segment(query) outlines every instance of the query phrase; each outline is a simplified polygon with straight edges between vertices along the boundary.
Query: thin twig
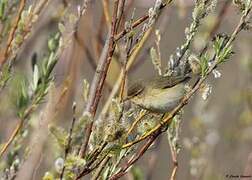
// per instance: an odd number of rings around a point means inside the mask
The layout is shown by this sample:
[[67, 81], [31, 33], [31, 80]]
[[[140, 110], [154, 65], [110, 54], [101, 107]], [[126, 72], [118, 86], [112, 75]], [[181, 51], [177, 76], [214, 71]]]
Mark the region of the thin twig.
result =
[[125, 48], [126, 53], [125, 54], [125, 58], [122, 69], [123, 77], [122, 76], [121, 88], [119, 96], [119, 99], [120, 103], [122, 102], [124, 98], [123, 99], [125, 88], [126, 80], [127, 72], [128, 74], [127, 68], [127, 64], [130, 56], [130, 52], [132, 47], [132, 41], [133, 41], [132, 37], [131, 37], [127, 39], [127, 42]]
[[143, 145], [138, 152], [131, 157], [128, 161], [120, 170], [120, 171], [113, 175], [108, 179], [113, 180], [114, 180], [118, 179], [127, 173], [127, 171], [139, 158], [143, 156], [146, 151], [147, 151], [149, 147], [154, 141], [158, 136], [160, 134], [157, 132], [158, 133], [154, 133], [146, 143], [146, 144]]
[[101, 163], [99, 167], [92, 178], [90, 179], [93, 180], [97, 180], [99, 177], [101, 173], [105, 167], [107, 163], [108, 163], [111, 158], [111, 156], [109, 156], [105, 157], [105, 158]]
[[88, 162], [87, 163], [84, 167], [82, 171], [81, 171], [77, 177], [77, 179], [82, 177], [88, 174], [94, 170], [96, 168], [91, 168], [91, 166], [95, 163], [98, 158], [98, 157], [104, 149], [107, 146], [108, 142], [103, 142], [101, 146], [95, 150], [93, 154], [90, 156], [92, 157], [90, 161]]
[[[129, 71], [131, 67], [135, 61], [140, 52], [140, 51], [145, 44], [153, 30], [153, 24], [144, 34], [142, 38], [136, 45], [135, 44], [132, 50], [131, 49], [131, 54], [128, 60], [126, 67], [126, 71]], [[105, 116], [109, 108], [110, 104], [112, 100], [115, 96], [119, 90], [122, 82], [123, 80], [123, 69], [122, 69], [116, 82], [110, 94], [105, 103], [98, 119], [100, 119], [104, 116]], [[142, 23], [150, 17], [147, 15], [143, 17], [131, 24], [131, 28], [125, 29], [121, 32], [120, 38], [115, 40], [119, 40], [121, 38], [131, 30], [129, 29], [132, 29]], [[172, 2], [172, 0], [171, 0], [166, 3], [167, 4], [162, 4], [160, 8], [160, 10], [162, 9]]]
[[8, 55], [10, 50], [12, 41], [13, 41], [16, 30], [18, 26], [19, 21], [21, 20], [21, 16], [23, 11], [25, 7], [26, 0], [21, 0], [20, 3], [18, 12], [14, 23], [10, 31], [7, 42], [6, 47], [3, 54], [3, 58], [0, 62], [0, 69], [7, 60]]
[[[192, 90], [186, 95], [184, 97], [179, 105], [159, 124], [151, 130], [144, 135], [142, 136], [138, 139], [132, 142], [123, 145], [123, 148], [127, 148], [137, 143], [142, 141], [147, 138], [160, 129], [165, 126], [169, 124], [172, 120], [175, 115], [187, 104], [190, 99], [197, 91], [201, 86], [208, 76], [216, 67], [218, 63], [218, 59], [215, 55], [214, 59], [214, 63], [211, 65], [206, 73], [206, 76], [200, 78], [199, 80]], [[229, 47], [231, 44], [235, 39], [238, 34], [242, 29], [245, 21], [251, 9], [249, 9], [247, 13], [242, 16], [239, 22], [225, 46], [224, 48]]]
[[143, 119], [142, 118], [148, 113], [145, 111], [141, 111], [140, 114], [134, 121], [130, 127], [127, 132], [127, 136], [130, 135], [130, 134], [134, 129], [138, 123], [139, 122]]
[[0, 158], [1, 158], [8, 148], [15, 138], [16, 136], [19, 132], [23, 125], [23, 121], [24, 123], [23, 119], [20, 119], [20, 120], [16, 127], [13, 131], [7, 142], [4, 144], [0, 152]]
[[[178, 106], [162, 121], [162, 123], [155, 127], [147, 137], [141, 140], [143, 140], [149, 137], [152, 137], [147, 142], [141, 149], [139, 152], [132, 156], [132, 160], [131, 158], [126, 165], [117, 173], [113, 175], [110, 179], [117, 179], [126, 174], [127, 169], [140, 158], [152, 143], [158, 135], [159, 136], [163, 131], [162, 132], [162, 127], [167, 126], [172, 119], [176, 114], [178, 112], [179, 112], [182, 107], [187, 104], [190, 99], [195, 92], [200, 88], [202, 84], [208, 76], [212, 71], [212, 70], [216, 68], [218, 61], [217, 57], [215, 55], [215, 60], [213, 64], [209, 68], [206, 74], [206, 76], [200, 78], [195, 84], [195, 85], [191, 91], [186, 95]], [[228, 48], [231, 44], [235, 39], [238, 33], [240, 32], [245, 21], [247, 16], [251, 9], [249, 9], [247, 13], [241, 17], [240, 21], [236, 27], [228, 42], [226, 44], [224, 48]], [[175, 171], [173, 172], [176, 172], [176, 168]], [[129, 147], [131, 146], [126, 146]]]
[[[148, 39], [153, 29], [154, 28], [149, 28], [145, 33], [143, 37], [140, 41], [138, 45], [134, 49], [130, 56], [126, 66], [126, 71], [128, 71], [135, 61], [145, 43]], [[123, 70], [121, 70], [121, 72], [109, 96], [106, 101], [105, 105], [104, 105], [101, 113], [99, 118], [100, 118], [106, 114], [109, 108], [111, 102], [113, 98], [114, 98], [118, 91], [121, 85], [121, 83], [123, 79]]]
[[[28, 106], [23, 115], [20, 119], [19, 122], [16, 126], [16, 127], [9, 138], [8, 139], [8, 140], [4, 145], [0, 152], [0, 158], [1, 158], [8, 148], [12, 143], [21, 130], [23, 126], [25, 121], [35, 110], [38, 106], [39, 105], [37, 101], [38, 101], [34, 95], [35, 98], [32, 101], [31, 105], [29, 106]], [[59, 103], [60, 103], [62, 98], [65, 94], [67, 90], [67, 89], [64, 88], [60, 94], [59, 98], [56, 104], [56, 108]], [[57, 109], [56, 110], [57, 112]]]
[[[74, 103], [72, 108], [73, 112], [73, 116], [71, 126], [69, 131], [68, 140], [67, 147], [66, 145], [65, 151], [65, 155], [64, 160], [66, 161], [68, 154], [70, 150], [72, 138], [72, 135], [76, 119], [75, 113], [76, 109], [76, 104]], [[64, 172], [66, 167], [64, 162], [64, 165], [61, 172], [60, 176], [60, 180], [62, 180], [64, 176]]]
[[175, 180], [175, 179], [177, 172], [178, 167], [177, 154], [176, 149], [174, 149], [174, 145], [173, 147], [171, 140], [169, 136], [169, 134], [167, 131], [168, 135], [167, 133], [168, 137], [168, 140], [169, 144], [172, 157], [173, 164], [173, 168], [172, 173], [170, 179], [171, 180]]
[[[107, 144], [107, 142], [105, 142], [101, 145], [100, 149], [99, 149], [91, 156], [92, 158], [85, 166], [84, 168], [79, 174], [76, 178], [76, 180], [79, 179], [84, 176], [88, 174], [97, 168], [102, 161], [108, 156], [108, 154], [104, 155], [102, 159], [101, 157], [100, 161], [98, 157], [106, 146]], [[99, 160], [93, 167], [92, 165], [98, 160]]]
[[[217, 17], [216, 18], [215, 24], [213, 26], [209, 33], [207, 33], [206, 41], [209, 42], [210, 38], [212, 38], [216, 32], [218, 30], [221, 23], [224, 18], [226, 13], [228, 9], [231, 4], [232, 1], [228, 0], [226, 0], [219, 13]], [[200, 52], [200, 56], [202, 56], [206, 51], [208, 47], [209, 43], [206, 43], [206, 44], [202, 50]]]
[[[34, 8], [32, 8], [31, 12], [27, 18], [28, 19], [27, 22], [30, 22], [26, 24], [24, 30], [23, 35], [22, 35], [24, 40], [27, 39], [30, 34], [29, 32], [30, 32], [33, 25], [34, 24], [36, 23], [39, 18], [38, 17], [43, 9], [45, 9], [46, 5], [46, 3], [47, 5], [49, 0], [44, 0], [44, 1]], [[9, 58], [9, 63], [7, 69], [8, 67], [8, 72], [10, 72], [13, 65], [13, 62], [16, 58], [21, 48], [20, 47], [27, 41], [22, 41], [22, 43], [18, 44], [16, 48], [15, 49], [11, 54], [9, 54], [9, 50], [7, 50], [7, 54], [5, 58], [3, 59], [5, 61]], [[5, 88], [7, 81], [8, 83], [9, 78], [2, 80], [2, 75], [0, 75], [0, 78], [2, 81], [0, 88], [0, 92]], [[1, 62], [3, 60], [1, 59], [0, 60], [0, 70], [1, 68], [1, 66], [6, 62]], [[9, 46], [11, 46], [11, 42], [12, 42], [14, 37], [12, 39]], [[36, 17], [36, 20], [34, 20], [34, 17]], [[15, 34], [14, 32], [14, 34], [13, 37]], [[9, 57], [7, 57], [8, 55]]]
[[[147, 14], [143, 16], [137, 20], [133, 23], [132, 24], [132, 28], [134, 28], [140, 25], [145, 21], [148, 19], [149, 19], [149, 14]], [[117, 41], [123, 37], [125, 35], [130, 32], [130, 30], [125, 28], [124, 30], [123, 30], [115, 36], [115, 41]], [[172, 2], [172, 0], [167, 3], [164, 3], [161, 5], [159, 10], [163, 9], [165, 7]]]
[[171, 176], [170, 180], [175, 180], [175, 179], [177, 172], [178, 166], [178, 162], [174, 162], [173, 161], [174, 165]]
[[32, 105], [28, 107], [24, 114], [24, 115], [20, 120], [19, 118], [19, 122], [16, 126], [11, 135], [8, 139], [6, 143], [3, 146], [0, 152], [0, 157], [1, 159], [3, 155], [6, 151], [10, 145], [11, 145], [15, 138], [18, 134], [22, 128], [25, 120], [28, 116], [32, 113], [36, 106], [33, 103]]
[[[97, 67], [93, 81], [90, 90], [91, 94], [90, 92], [89, 100], [87, 106], [86, 111], [91, 113], [92, 119], [93, 119], [96, 113], [97, 108], [100, 100], [103, 87], [106, 77], [110, 63], [111, 62], [115, 47], [115, 43], [114, 38], [116, 32], [117, 16], [119, 0], [115, 0], [114, 3], [114, 9], [112, 17], [112, 22], [109, 39], [108, 46], [108, 50], [106, 55], [105, 58], [100, 59], [99, 63]], [[85, 139], [80, 150], [79, 154], [82, 158], [86, 153], [86, 152], [88, 145], [93, 126], [94, 121], [93, 121], [87, 125], [86, 133]]]

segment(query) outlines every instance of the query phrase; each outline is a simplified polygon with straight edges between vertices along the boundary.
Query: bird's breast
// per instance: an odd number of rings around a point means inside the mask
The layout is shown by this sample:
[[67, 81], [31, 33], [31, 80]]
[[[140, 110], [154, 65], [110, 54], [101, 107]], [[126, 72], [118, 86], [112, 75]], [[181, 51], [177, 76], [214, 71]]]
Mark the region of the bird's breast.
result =
[[145, 91], [144, 95], [137, 97], [135, 97], [132, 101], [143, 108], [151, 111], [160, 113], [164, 113], [168, 112], [172, 110], [177, 106], [181, 99], [184, 95], [185, 94], [184, 83], [181, 83], [171, 88], [159, 89], [152, 89], [150, 88]]

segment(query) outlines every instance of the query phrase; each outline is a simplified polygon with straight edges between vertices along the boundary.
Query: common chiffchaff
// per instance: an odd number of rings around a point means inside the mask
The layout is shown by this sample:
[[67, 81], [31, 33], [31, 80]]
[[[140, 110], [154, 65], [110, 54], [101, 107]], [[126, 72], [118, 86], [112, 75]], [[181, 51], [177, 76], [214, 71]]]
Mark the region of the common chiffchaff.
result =
[[179, 103], [185, 94], [186, 90], [185, 89], [185, 85], [187, 81], [191, 78], [187, 75], [183, 76], [176, 76], [166, 77], [160, 76], [147, 80], [140, 80], [136, 82], [131, 86], [129, 88], [127, 94], [127, 99], [131, 101], [135, 104], [147, 110], [158, 113], [165, 113], [170, 111], [176, 107]]

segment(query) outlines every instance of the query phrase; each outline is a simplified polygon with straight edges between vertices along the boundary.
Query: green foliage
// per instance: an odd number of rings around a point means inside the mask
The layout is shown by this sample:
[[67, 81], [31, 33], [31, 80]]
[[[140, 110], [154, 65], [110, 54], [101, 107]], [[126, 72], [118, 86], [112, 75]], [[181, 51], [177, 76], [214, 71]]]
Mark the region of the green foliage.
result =
[[16, 76], [12, 83], [13, 83], [13, 87], [12, 92], [13, 96], [12, 96], [15, 103], [14, 103], [17, 109], [17, 110], [19, 117], [22, 117], [24, 112], [28, 105], [30, 100], [28, 93], [28, 83], [25, 76], [20, 74], [21, 75], [16, 75]]
[[[58, 179], [62, 172], [65, 180], [75, 179], [82, 169], [97, 167], [93, 172], [101, 172], [101, 177], [107, 179], [119, 172], [123, 174], [130, 168], [134, 179], [144, 179], [144, 172], [137, 166], [133, 167], [129, 160], [133, 160], [142, 156], [140, 146], [136, 145], [139, 139], [144, 143], [141, 138], [156, 127], [160, 128], [153, 133], [157, 135], [167, 128], [168, 138], [173, 154], [178, 155], [180, 148], [178, 143], [181, 118], [177, 113], [172, 114], [173, 120], [166, 126], [159, 121], [162, 115], [158, 115], [151, 112], [143, 111], [146, 113], [141, 120], [136, 126], [137, 130], [133, 126], [133, 131], [128, 132], [128, 126], [139, 112], [140, 107], [132, 108], [132, 112], [127, 112], [128, 106], [117, 99], [112, 99], [108, 114], [102, 114], [101, 118], [96, 119], [95, 112], [85, 112], [79, 117], [74, 113], [72, 127], [69, 132], [58, 126], [50, 125], [49, 130], [60, 149], [55, 150], [59, 158], [55, 162], [55, 169], [46, 173], [42, 180], [49, 180]], [[11, 149], [7, 157], [7, 162], [2, 169], [8, 170], [15, 169], [15, 174], [18, 170], [20, 164], [26, 158], [24, 154], [20, 157], [20, 152], [25, 149], [23, 141], [30, 129], [29, 118], [34, 109], [45, 100], [49, 90], [50, 84], [54, 82], [53, 71], [60, 55], [64, 49], [62, 44], [68, 44], [74, 38], [79, 39], [77, 31], [80, 18], [84, 12], [87, 5], [85, 3], [83, 9], [79, 6], [77, 8], [77, 16], [68, 12], [68, 5], [63, 11], [68, 15], [64, 18], [68, 20], [67, 24], [60, 19], [58, 23], [59, 32], [52, 34], [47, 41], [47, 51], [38, 64], [34, 63], [31, 80], [29, 83], [26, 77], [22, 77], [15, 82], [14, 94], [15, 104], [18, 110], [19, 116], [24, 124], [21, 130], [13, 141]], [[155, 22], [164, 6], [173, 0], [157, 0], [146, 16], [144, 16], [134, 23], [133, 18], [133, 14], [131, 21], [122, 32], [127, 34], [121, 36], [121, 33], [115, 27], [115, 37], [110, 37], [108, 40], [117, 45], [109, 47], [106, 58], [113, 58], [113, 48], [115, 48], [117, 53], [121, 55], [120, 49], [121, 45], [117, 36], [129, 38], [124, 41], [127, 48], [127, 58], [136, 56], [141, 47], [141, 39], [148, 37], [146, 32], [150, 29]], [[171, 55], [167, 71], [167, 75], [175, 75], [184, 73], [188, 64], [190, 54], [192, 50], [190, 46], [199, 30], [202, 21], [216, 6], [218, 0], [196, 0], [192, 16], [191, 22], [185, 32], [185, 42], [176, 49], [175, 55]], [[232, 43], [239, 31], [230, 37], [224, 36], [218, 36], [213, 42], [213, 49], [206, 44], [206, 51], [199, 57], [195, 56], [192, 62], [195, 67], [192, 70], [196, 76], [201, 75], [201, 83], [206, 77], [219, 64], [227, 61], [232, 54]], [[11, 77], [10, 72], [15, 55], [14, 50], [19, 50], [26, 39], [25, 33], [30, 34], [32, 22], [38, 15], [33, 16], [32, 12], [36, 11], [37, 6], [26, 4], [21, 16], [17, 29], [14, 33], [14, 38], [11, 43], [10, 52], [7, 58], [12, 63], [2, 66], [0, 86], [3, 88], [10, 77], [18, 78], [15, 71]], [[12, 13], [5, 13], [13, 10], [8, 8], [10, 1], [2, 0], [0, 3], [0, 17], [3, 26], [1, 35], [2, 39], [6, 39], [5, 35], [9, 34], [11, 19], [16, 16], [16, 12]], [[159, 75], [162, 75], [161, 54], [159, 44], [162, 38], [158, 30], [156, 33], [155, 46], [150, 49], [150, 54], [152, 62]], [[87, 124], [93, 125], [87, 147], [86, 153], [81, 157], [78, 152], [82, 155], [80, 148], [83, 142], [84, 136], [83, 130], [87, 128]], [[251, 0], [243, 0], [245, 1], [234, 0], [234, 3], [239, 6], [242, 12], [246, 15], [250, 10], [251, 4]], [[82, 86], [82, 94], [85, 106], [88, 99], [90, 88], [88, 81], [84, 80]], [[101, 72], [97, 70], [97, 74], [101, 74], [98, 80], [106, 79], [106, 69], [102, 69], [103, 64], [101, 64]], [[91, 99], [91, 108], [97, 108], [97, 112], [100, 112], [100, 107], [94, 105], [100, 99], [95, 97], [93, 105]], [[244, 16], [242, 29], [249, 29], [249, 25]], [[200, 157], [201, 149], [196, 149], [191, 156]], [[207, 97], [211, 91], [211, 86], [205, 86]], [[136, 23], [142, 24], [142, 30], [139, 32], [136, 27]], [[121, 23], [111, 18], [111, 22], [115, 22], [116, 26], [121, 27]], [[101, 164], [103, 158], [108, 158], [108, 164]], [[103, 81], [98, 81], [97, 87], [103, 86]], [[192, 94], [199, 89], [190, 88]], [[129, 140], [133, 142], [131, 147], [127, 147]], [[101, 41], [103, 38], [103, 29], [101, 27]], [[187, 104], [186, 97], [181, 104]], [[15, 0], [16, 5], [20, 5], [20, 1]], [[214, 50], [214, 55], [210, 54], [211, 50]], [[125, 73], [128, 73], [128, 63], [127, 66]], [[13, 9], [17, 10], [18, 6], [14, 6]], [[116, 12], [119, 13], [116, 17], [120, 18], [120, 12]], [[97, 89], [97, 93], [103, 89]], [[160, 127], [156, 125], [160, 123]]]
[[110, 143], [112, 144], [104, 151], [104, 154], [108, 153], [114, 155], [119, 155], [120, 154], [122, 150], [122, 146], [118, 144], [114, 143]]
[[9, 0], [1, 0], [0, 3], [0, 19], [2, 20], [6, 17], [4, 16], [5, 14], [6, 9], [8, 1]]
[[230, 58], [233, 53], [232, 49], [232, 45], [230, 45], [227, 47], [226, 48], [227, 38], [228, 40], [227, 36], [220, 36], [220, 35], [216, 37], [213, 43], [213, 48], [215, 52], [216, 57], [218, 61], [218, 64], [221, 63], [225, 62], [226, 60], [230, 59]]
[[92, 121], [91, 116], [91, 114], [89, 113], [83, 113], [83, 115], [77, 120], [79, 121], [76, 121], [73, 131], [72, 138], [72, 144], [75, 145], [79, 144], [82, 140], [83, 136], [83, 127], [87, 126], [85, 125], [91, 122]]
[[119, 122], [120, 118], [122, 115], [122, 107], [118, 99], [113, 99], [111, 103], [110, 110], [110, 115], [112, 119], [113, 117], [113, 121], [118, 122]]
[[86, 164], [86, 163], [85, 159], [81, 158], [77, 155], [73, 154], [69, 154], [66, 160], [65, 167], [66, 165], [66, 168], [72, 169], [70, 168], [68, 167], [82, 166]]
[[50, 134], [51, 133], [60, 147], [65, 148], [67, 144], [68, 140], [68, 134], [66, 130], [60, 127], [55, 126], [51, 125], [49, 127]]
[[168, 66], [165, 75], [169, 75], [167, 76], [179, 74], [185, 70], [186, 68], [188, 54], [190, 53], [190, 46], [194, 39], [198, 31], [202, 21], [205, 18], [214, 10], [217, 3], [217, 1], [215, 0], [211, 1], [205, 0], [197, 0], [196, 2], [195, 0], [195, 5], [192, 14], [192, 21], [189, 27], [185, 28], [185, 32], [186, 40], [180, 47], [177, 47], [176, 51], [176, 55], [171, 55], [169, 60], [168, 62]]
[[209, 60], [209, 56], [208, 58], [207, 54], [206, 54], [201, 57], [200, 58], [200, 63], [201, 71], [201, 75], [202, 77], [206, 76], [207, 72], [209, 68], [208, 64]]
[[43, 180], [55, 180], [55, 179], [54, 175], [50, 172], [46, 172], [42, 179]]
[[9, 69], [9, 65], [8, 64], [4, 64], [2, 68], [2, 70], [0, 74], [0, 89], [2, 89], [5, 85], [7, 81], [11, 78], [11, 74]]
[[67, 157], [67, 158], [64, 165], [65, 165], [66, 170], [64, 176], [65, 178], [70, 180], [73, 177], [75, 177], [75, 175], [73, 171], [71, 170], [76, 169], [78, 169], [82, 167], [86, 164], [86, 160], [75, 154], [69, 154]]
[[33, 80], [32, 87], [36, 98], [35, 99], [36, 104], [40, 103], [48, 92], [49, 87], [50, 83], [53, 79], [52, 74], [52, 72], [57, 62], [58, 56], [57, 58], [57, 54], [55, 51], [57, 50], [60, 38], [60, 34], [58, 33], [57, 33], [49, 39], [48, 42], [49, 55], [43, 59], [42, 64], [38, 64], [34, 65]]

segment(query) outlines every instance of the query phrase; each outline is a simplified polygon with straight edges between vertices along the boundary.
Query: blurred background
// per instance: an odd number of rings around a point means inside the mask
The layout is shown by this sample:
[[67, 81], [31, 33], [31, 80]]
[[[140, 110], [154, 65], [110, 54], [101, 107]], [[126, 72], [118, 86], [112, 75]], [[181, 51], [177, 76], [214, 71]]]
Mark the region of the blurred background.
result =
[[[212, 88], [211, 94], [207, 100], [203, 100], [201, 92], [197, 93], [184, 109], [183, 119], [180, 130], [179, 142], [181, 149], [178, 158], [178, 180], [190, 179], [194, 180], [227, 179], [227, 175], [237, 175], [252, 174], [252, 60], [252, 37], [251, 32], [242, 32], [234, 44], [234, 54], [230, 60], [219, 67], [221, 78], [215, 78], [211, 74], [207, 81]], [[108, 30], [103, 11], [103, 5], [101, 0], [92, 0], [86, 14], [81, 20], [76, 35], [71, 43], [64, 51], [55, 69], [55, 91], [49, 95], [46, 101], [31, 117], [32, 133], [27, 141], [31, 149], [36, 148], [35, 152], [30, 155], [22, 168], [28, 171], [20, 171], [19, 179], [27, 178], [40, 179], [46, 171], [54, 166], [52, 159], [57, 159], [54, 147], [50, 147], [47, 128], [50, 123], [54, 123], [64, 127], [68, 127], [72, 116], [71, 108], [73, 101], [77, 101], [77, 113], [81, 114], [84, 105], [82, 99], [82, 83], [84, 78], [90, 83], [94, 75], [95, 68], [105, 42]], [[42, 60], [47, 48], [47, 39], [57, 28], [60, 15], [68, 3], [76, 4], [71, 11], [75, 12], [80, 1], [60, 0], [52, 0], [43, 12], [18, 56], [14, 64], [15, 70], [20, 74], [25, 74], [29, 77], [32, 73], [31, 61], [33, 54], [37, 53], [38, 61]], [[193, 0], [175, 0], [173, 4], [165, 8], [155, 25], [155, 29], [159, 29], [161, 36], [160, 46], [163, 66], [165, 67], [171, 54], [176, 53], [176, 48], [185, 42], [185, 28], [189, 26], [192, 18]], [[156, 143], [143, 157], [132, 170], [137, 172], [139, 179], [157, 180], [164, 180], [170, 177], [173, 165], [166, 135], [164, 133]], [[13, 103], [13, 79], [10, 83], [10, 86], [1, 92], [0, 109], [0, 142], [3, 143], [10, 135], [17, 121], [17, 117]], [[150, 54], [150, 48], [155, 46], [155, 35], [154, 30], [139, 53], [133, 66], [128, 73], [128, 82], [134, 79], [150, 77], [157, 73], [151, 61]], [[225, 2], [220, 0], [214, 13], [207, 17], [201, 25], [200, 30], [192, 45], [192, 52], [196, 52], [204, 46], [206, 34], [218, 20], [219, 14]], [[226, 8], [218, 29], [216, 33], [231, 33], [239, 21], [240, 15], [236, 7], [231, 2]], [[134, 10], [136, 19], [147, 13], [149, 8], [154, 4], [154, 0], [127, 0], [123, 22], [129, 21]], [[100, 106], [100, 110], [119, 74], [122, 61], [119, 54], [115, 54], [110, 67]], [[54, 97], [60, 94], [64, 88], [68, 88], [56, 109], [52, 104], [56, 101]], [[138, 179], [129, 173], [124, 179]], [[107, 1], [111, 12], [112, 1]], [[58, 111], [57, 116], [51, 115], [54, 111]], [[136, 32], [140, 32], [141, 25]], [[35, 1], [30, 0], [30, 4]], [[49, 116], [54, 118], [44, 118]]]

